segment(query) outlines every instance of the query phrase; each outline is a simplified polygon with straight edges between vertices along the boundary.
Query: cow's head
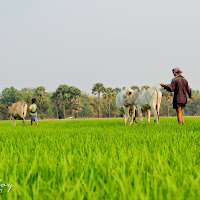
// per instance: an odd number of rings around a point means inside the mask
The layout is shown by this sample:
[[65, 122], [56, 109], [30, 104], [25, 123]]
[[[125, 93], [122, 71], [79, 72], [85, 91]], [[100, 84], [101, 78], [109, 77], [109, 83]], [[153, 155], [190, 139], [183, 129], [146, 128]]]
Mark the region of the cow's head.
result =
[[124, 95], [124, 102], [125, 106], [131, 105], [133, 100], [133, 98], [136, 92], [137, 92], [137, 88], [136, 90], [132, 90], [130, 87], [129, 89], [127, 89]]
[[137, 87], [138, 88], [133, 90], [129, 88], [126, 93], [124, 98], [125, 100], [125, 104], [134, 105], [137, 98], [141, 91], [145, 89], [142, 87], [141, 88]]
[[134, 90], [133, 90], [130, 88], [128, 88], [126, 92], [126, 96], [132, 97], [134, 94]]

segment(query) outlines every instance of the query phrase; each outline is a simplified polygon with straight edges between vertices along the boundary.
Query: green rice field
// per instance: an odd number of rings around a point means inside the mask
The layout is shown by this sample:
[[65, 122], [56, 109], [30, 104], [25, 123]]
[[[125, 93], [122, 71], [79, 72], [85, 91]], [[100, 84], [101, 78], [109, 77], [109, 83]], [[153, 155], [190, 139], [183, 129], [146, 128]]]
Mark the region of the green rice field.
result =
[[158, 125], [154, 124], [153, 119], [151, 119], [151, 124], [147, 124], [145, 118], [142, 124], [137, 123], [133, 126], [125, 126], [122, 119], [105, 119], [71, 120], [39, 121], [39, 126], [30, 127], [30, 121], [26, 121], [26, 125], [22, 126], [22, 121], [17, 121], [17, 126], [13, 127], [11, 121], [0, 121], [0, 180], [0, 199], [4, 200], [13, 200], [17, 199], [24, 200], [33, 200], [88, 199], [139, 199], [143, 200], [154, 199], [190, 200], [200, 199], [200, 118], [196, 117], [186, 117], [184, 125], [178, 125], [176, 118], [161, 118]]

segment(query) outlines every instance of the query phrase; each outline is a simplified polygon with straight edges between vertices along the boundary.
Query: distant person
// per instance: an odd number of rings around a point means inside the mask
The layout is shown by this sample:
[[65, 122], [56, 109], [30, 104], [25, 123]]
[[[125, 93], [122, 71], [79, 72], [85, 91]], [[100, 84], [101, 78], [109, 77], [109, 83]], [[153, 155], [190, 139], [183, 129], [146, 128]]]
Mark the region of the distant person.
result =
[[187, 93], [192, 100], [193, 98], [192, 93], [190, 88], [188, 84], [188, 81], [182, 76], [182, 72], [179, 68], [175, 68], [172, 70], [174, 77], [173, 79], [172, 79], [170, 87], [169, 87], [164, 84], [159, 84], [165, 89], [170, 92], [174, 92], [173, 104], [173, 108], [176, 109], [178, 121], [179, 123], [180, 124], [184, 123], [184, 119], [182, 114], [182, 110], [185, 106], [187, 102]]
[[36, 99], [34, 97], [32, 100], [32, 104], [29, 109], [30, 113], [31, 123], [31, 127], [33, 125], [33, 121], [35, 121], [36, 125], [38, 125], [37, 116], [37, 105], [34, 103], [36, 103]]

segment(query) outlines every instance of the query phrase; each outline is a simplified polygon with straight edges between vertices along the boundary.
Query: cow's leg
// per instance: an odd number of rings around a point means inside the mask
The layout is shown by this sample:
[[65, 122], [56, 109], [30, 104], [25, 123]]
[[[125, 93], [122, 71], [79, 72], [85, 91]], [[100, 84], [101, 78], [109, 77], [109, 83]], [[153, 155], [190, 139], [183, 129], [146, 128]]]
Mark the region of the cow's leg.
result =
[[11, 116], [11, 118], [13, 121], [12, 125], [15, 126], [16, 126], [16, 123], [14, 117]]
[[140, 116], [140, 121], [142, 124], [143, 118], [143, 111], [141, 111]]
[[159, 113], [161, 101], [162, 95], [160, 94], [158, 94], [159, 96], [156, 106], [157, 116], [158, 114], [158, 121], [159, 119]]
[[150, 116], [151, 112], [148, 108], [147, 113], [147, 122], [150, 123]]
[[142, 123], [142, 111], [140, 107], [137, 108], [139, 119], [140, 117], [140, 123]]
[[131, 123], [135, 124], [135, 112], [136, 110], [135, 105], [132, 111], [131, 122], [130, 124], [133, 124]]
[[158, 124], [158, 117], [157, 112], [155, 108], [153, 108], [151, 109], [154, 115], [155, 119], [155, 123]]
[[159, 98], [159, 100], [156, 106], [157, 116], [158, 114], [158, 120], [159, 118], [159, 112], [160, 108], [161, 98]]
[[157, 115], [159, 121], [159, 109], [158, 105], [156, 105], [156, 110], [155, 108]]
[[134, 116], [132, 111], [131, 113], [131, 115], [130, 126], [133, 122], [133, 116]]
[[25, 117], [23, 117], [23, 125], [25, 125]]
[[126, 118], [126, 114], [124, 112], [124, 122], [126, 126], [127, 119]]
[[24, 115], [20, 115], [20, 116], [23, 120], [23, 125], [25, 125], [25, 119]]
[[136, 119], [137, 117], [137, 109], [135, 107], [135, 112], [134, 123], [137, 123]]
[[133, 123], [135, 123], [134, 118], [134, 114], [132, 112], [131, 118], [130, 125]]
[[125, 112], [126, 120], [127, 126], [129, 123], [129, 107], [125, 107]]

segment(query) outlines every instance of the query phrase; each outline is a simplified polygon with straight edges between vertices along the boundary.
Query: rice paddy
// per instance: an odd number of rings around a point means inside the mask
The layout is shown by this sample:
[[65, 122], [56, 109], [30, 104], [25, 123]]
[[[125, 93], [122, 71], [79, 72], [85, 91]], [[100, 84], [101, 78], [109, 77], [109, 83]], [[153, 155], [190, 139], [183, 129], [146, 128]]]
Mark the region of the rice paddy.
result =
[[61, 121], [57, 120], [53, 121], [39, 121], [39, 126], [30, 127], [30, 121], [26, 121], [26, 125], [22, 126], [22, 121], [17, 121], [17, 126], [13, 127], [11, 121], [0, 121], [0, 180], [0, 199], [13, 200], [17, 199], [24, 200], [35, 199], [33, 200], [78, 199], [170, 199], [176, 200], [185, 199], [200, 199], [200, 118], [192, 117], [187, 117], [183, 126], [178, 125], [176, 118], [161, 118], [158, 125], [155, 125], [152, 118], [151, 124], [147, 124], [146, 120], [141, 124], [138, 123], [133, 126], [124, 126], [123, 119], [115, 119], [73, 120]]

